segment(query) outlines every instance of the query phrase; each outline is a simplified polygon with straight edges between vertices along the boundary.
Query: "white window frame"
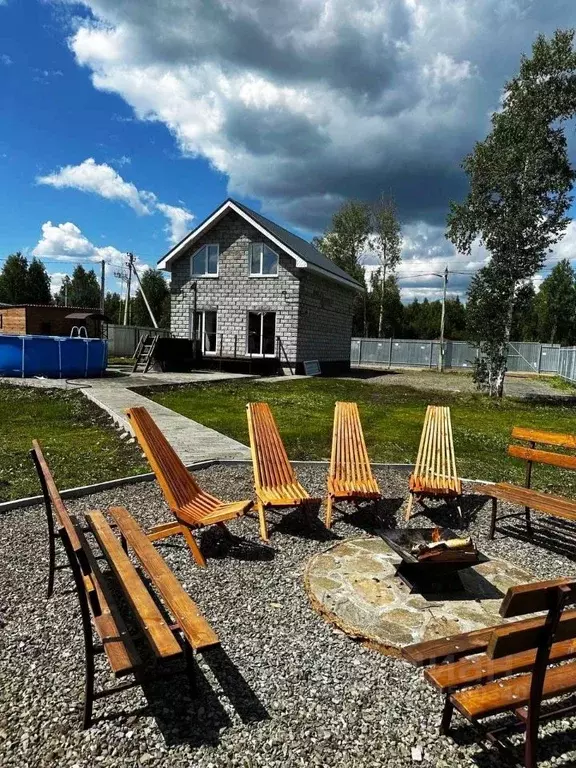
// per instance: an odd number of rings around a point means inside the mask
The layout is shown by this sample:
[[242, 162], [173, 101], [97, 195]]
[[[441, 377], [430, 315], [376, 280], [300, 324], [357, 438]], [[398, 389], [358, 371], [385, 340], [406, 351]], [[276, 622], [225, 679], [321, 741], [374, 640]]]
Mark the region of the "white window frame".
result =
[[[203, 355], [210, 356], [218, 354], [218, 313], [217, 309], [196, 309], [190, 308], [190, 336], [193, 340], [194, 336], [193, 332], [195, 321], [194, 313], [201, 315], [201, 327], [196, 329], [196, 338], [198, 338], [198, 331], [201, 344], [201, 350]], [[205, 314], [208, 313], [214, 313], [216, 321], [215, 325], [216, 329], [214, 333], [216, 342], [214, 351], [206, 350], [206, 330], [205, 332], [206, 319]]]
[[[219, 262], [220, 252], [218, 243], [205, 243], [191, 255], [190, 268], [191, 277], [201, 279], [213, 279], [219, 277]], [[205, 264], [206, 268], [208, 265], [208, 248], [215, 247], [217, 250], [217, 256], [216, 273], [210, 273], [206, 272], [202, 273], [198, 273], [194, 272], [194, 258], [204, 249], [206, 249]]]
[[[255, 242], [250, 244], [248, 251], [248, 267], [249, 277], [260, 278], [277, 278], [279, 273], [279, 254], [273, 249], [263, 242]], [[264, 256], [264, 248], [268, 248], [276, 257], [276, 269], [275, 273], [264, 273], [262, 272]], [[252, 248], [258, 245], [262, 246], [262, 252], [260, 258], [260, 272], [252, 272]]]
[[[276, 332], [277, 326], [277, 320], [278, 314], [276, 310], [248, 310], [246, 316], [246, 356], [254, 358], [272, 358], [276, 357], [276, 342], [277, 336]], [[264, 314], [272, 313], [275, 315], [273, 352], [266, 354], [260, 351], [251, 353], [249, 350], [250, 330], [250, 324], [249, 322], [251, 314], [256, 314], [260, 316], [260, 350], [262, 350], [263, 336], [263, 330]]]

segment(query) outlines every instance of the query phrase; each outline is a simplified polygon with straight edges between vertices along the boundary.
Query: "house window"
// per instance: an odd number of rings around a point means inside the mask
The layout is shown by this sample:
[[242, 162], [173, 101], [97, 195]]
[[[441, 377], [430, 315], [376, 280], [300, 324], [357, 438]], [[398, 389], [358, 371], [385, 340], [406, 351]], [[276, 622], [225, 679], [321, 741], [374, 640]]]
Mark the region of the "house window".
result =
[[250, 355], [265, 356], [274, 356], [275, 352], [276, 334], [276, 312], [248, 312], [248, 319], [247, 353]]
[[277, 276], [278, 272], [278, 254], [265, 244], [261, 243], [252, 243], [250, 247], [250, 276], [255, 277], [264, 277]]
[[217, 350], [217, 314], [216, 310], [208, 310], [206, 311], [198, 311], [191, 313], [191, 318], [195, 319], [193, 330], [191, 328], [191, 336], [200, 340], [202, 353], [206, 355], [216, 354]]
[[218, 277], [219, 248], [219, 244], [208, 244], [203, 246], [193, 254], [191, 262], [191, 273], [193, 277]]

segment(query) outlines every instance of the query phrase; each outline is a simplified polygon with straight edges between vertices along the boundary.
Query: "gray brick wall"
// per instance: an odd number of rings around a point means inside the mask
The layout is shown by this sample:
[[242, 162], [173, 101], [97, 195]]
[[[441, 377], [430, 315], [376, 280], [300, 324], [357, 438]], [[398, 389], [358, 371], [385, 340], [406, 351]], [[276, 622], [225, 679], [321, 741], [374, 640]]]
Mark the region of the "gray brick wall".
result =
[[[276, 311], [276, 335], [280, 336], [284, 352], [290, 363], [311, 359], [330, 360], [349, 360], [350, 349], [353, 291], [335, 282], [310, 273], [307, 269], [297, 269], [293, 260], [236, 213], [230, 212], [172, 265], [171, 286], [171, 331], [177, 337], [190, 338], [190, 314], [194, 304], [194, 281], [197, 286], [197, 310], [217, 310], [218, 351], [222, 334], [222, 352], [224, 356], [245, 355], [249, 311]], [[249, 246], [251, 242], [263, 242], [279, 254], [278, 277], [249, 277]], [[191, 257], [203, 244], [218, 243], [220, 247], [218, 278], [191, 278]], [[280, 362], [286, 363], [283, 354]]]

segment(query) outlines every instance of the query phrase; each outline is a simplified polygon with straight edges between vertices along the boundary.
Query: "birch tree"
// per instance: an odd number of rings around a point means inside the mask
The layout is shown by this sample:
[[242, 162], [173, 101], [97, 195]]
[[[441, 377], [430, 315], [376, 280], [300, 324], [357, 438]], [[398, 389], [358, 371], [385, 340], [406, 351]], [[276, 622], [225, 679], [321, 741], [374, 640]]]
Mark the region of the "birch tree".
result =
[[379, 272], [380, 286], [379, 294], [380, 298], [378, 316], [378, 337], [382, 338], [384, 329], [384, 313], [386, 298], [387, 279], [395, 270], [400, 260], [402, 243], [401, 229], [397, 216], [396, 207], [393, 198], [382, 195], [371, 211], [371, 223], [372, 235], [369, 241], [377, 256], [380, 266]]
[[469, 254], [473, 243], [478, 240], [490, 253], [491, 261], [472, 283], [468, 300], [473, 303], [477, 325], [485, 327], [485, 335], [480, 346], [484, 361], [480, 361], [476, 372], [479, 383], [492, 395], [502, 396], [514, 306], [518, 290], [541, 268], [550, 249], [562, 236], [569, 221], [567, 214], [572, 200], [571, 191], [576, 175], [568, 158], [564, 125], [576, 113], [576, 54], [573, 48], [574, 30], [558, 31], [550, 38], [539, 36], [533, 46], [531, 58], [522, 57], [519, 74], [507, 83], [501, 109], [491, 117], [492, 129], [484, 141], [477, 143], [473, 152], [462, 162], [469, 179], [469, 192], [463, 203], [452, 203], [448, 221], [447, 236], [462, 253]]

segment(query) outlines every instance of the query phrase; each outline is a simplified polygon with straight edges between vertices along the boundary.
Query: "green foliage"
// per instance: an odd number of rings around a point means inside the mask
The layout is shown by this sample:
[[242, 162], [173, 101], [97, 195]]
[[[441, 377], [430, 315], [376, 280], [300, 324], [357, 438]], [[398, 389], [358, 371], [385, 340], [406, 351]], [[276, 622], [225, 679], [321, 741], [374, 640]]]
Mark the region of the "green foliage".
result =
[[40, 493], [37, 476], [28, 455], [33, 437], [38, 439], [44, 448], [58, 486], [62, 489], [150, 471], [135, 445], [122, 441], [101, 410], [77, 392], [0, 385], [0, 495], [0, 502]]
[[506, 355], [518, 288], [534, 275], [544, 262], [547, 252], [560, 239], [569, 221], [567, 214], [572, 200], [571, 191], [576, 175], [569, 161], [563, 123], [576, 113], [576, 53], [573, 49], [574, 30], [557, 31], [550, 40], [540, 35], [532, 48], [532, 58], [522, 57], [519, 74], [507, 83], [502, 109], [492, 115], [492, 131], [462, 163], [471, 184], [464, 203], [452, 203], [448, 221], [447, 236], [461, 252], [469, 254], [473, 243], [478, 240], [485, 245], [492, 257], [491, 264], [483, 269], [471, 287], [469, 296], [474, 306], [471, 328], [485, 326], [483, 351], [488, 358], [484, 368], [476, 369], [480, 382], [490, 393], [501, 396], [506, 368]]
[[51, 285], [50, 278], [43, 262], [34, 257], [29, 266], [26, 281], [27, 302], [37, 304], [52, 304]]
[[323, 237], [315, 240], [315, 245], [323, 254], [360, 283], [364, 284], [364, 270], [359, 261], [369, 236], [371, 220], [369, 206], [362, 201], [354, 200], [348, 200], [333, 215], [330, 228]]
[[109, 319], [111, 324], [122, 324], [122, 311], [123, 307], [121, 297], [117, 292], [107, 292], [104, 303], [104, 313]]
[[[170, 327], [170, 317], [169, 313], [170, 305], [170, 290], [162, 271], [148, 268], [141, 276], [142, 285], [147, 298], [159, 327]], [[152, 326], [152, 321], [142, 296], [142, 292], [139, 286], [136, 292], [132, 306], [132, 321], [134, 325]]]
[[71, 280], [68, 276], [64, 278], [62, 285], [56, 299], [58, 304], [76, 307], [93, 308], [99, 308], [100, 304], [100, 285], [98, 279], [94, 270], [86, 271], [82, 265], [77, 265], [74, 269]]
[[0, 274], [0, 302], [12, 304], [23, 304], [28, 303], [28, 260], [19, 252], [9, 255]]
[[[290, 459], [310, 460], [329, 459], [334, 403], [338, 399], [358, 402], [369, 454], [372, 461], [412, 463], [416, 457], [426, 407], [430, 402], [451, 407], [455, 446], [459, 473], [465, 477], [523, 482], [524, 464], [508, 458], [506, 450], [513, 425], [567, 432], [573, 430], [573, 406], [559, 401], [558, 405], [540, 404], [508, 398], [501, 401], [486, 398], [481, 395], [429, 390], [418, 390], [404, 386], [382, 385], [351, 379], [316, 378], [275, 384], [264, 382], [226, 382], [175, 388], [161, 392], [151, 390], [146, 394], [154, 400], [190, 418], [248, 444], [245, 404], [250, 401], [267, 401], [272, 408]], [[538, 487], [543, 490], [557, 490], [569, 495], [576, 482], [574, 473], [560, 471], [555, 468], [538, 467], [537, 475]]]
[[368, 336], [381, 338], [394, 336], [398, 338], [402, 331], [404, 310], [401, 300], [397, 279], [394, 274], [389, 274], [384, 284], [382, 280], [381, 268], [372, 274], [370, 292], [367, 298], [368, 304]]
[[571, 345], [576, 339], [576, 274], [568, 260], [564, 259], [555, 265], [550, 275], [543, 281], [537, 298], [536, 307], [538, 322], [538, 333], [542, 338], [550, 343], [559, 343], [563, 345]]

